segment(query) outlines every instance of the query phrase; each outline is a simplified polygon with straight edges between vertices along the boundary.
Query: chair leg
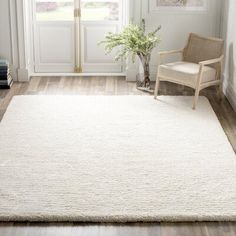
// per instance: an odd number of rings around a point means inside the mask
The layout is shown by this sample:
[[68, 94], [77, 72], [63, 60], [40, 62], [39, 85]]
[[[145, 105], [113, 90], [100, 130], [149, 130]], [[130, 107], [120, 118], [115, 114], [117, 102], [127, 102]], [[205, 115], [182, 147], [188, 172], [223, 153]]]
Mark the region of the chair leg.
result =
[[193, 104], [193, 110], [197, 109], [196, 108], [199, 96], [200, 90], [199, 88], [196, 88], [195, 93]]
[[154, 99], [157, 99], [158, 94], [159, 90], [160, 80], [157, 72], [156, 85], [155, 86]]

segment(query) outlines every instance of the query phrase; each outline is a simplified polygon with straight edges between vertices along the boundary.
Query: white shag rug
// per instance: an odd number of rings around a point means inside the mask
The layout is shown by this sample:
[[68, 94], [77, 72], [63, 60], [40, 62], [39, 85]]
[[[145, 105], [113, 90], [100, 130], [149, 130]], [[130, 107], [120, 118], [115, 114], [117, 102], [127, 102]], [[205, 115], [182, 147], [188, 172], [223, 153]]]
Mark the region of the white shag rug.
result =
[[236, 157], [207, 99], [201, 97], [196, 112], [191, 109], [192, 97], [162, 97], [157, 101], [148, 96], [99, 97], [91, 96], [19, 96], [14, 98], [9, 107], [0, 126], [0, 221], [75, 221], [100, 222], [173, 221], [236, 221]]

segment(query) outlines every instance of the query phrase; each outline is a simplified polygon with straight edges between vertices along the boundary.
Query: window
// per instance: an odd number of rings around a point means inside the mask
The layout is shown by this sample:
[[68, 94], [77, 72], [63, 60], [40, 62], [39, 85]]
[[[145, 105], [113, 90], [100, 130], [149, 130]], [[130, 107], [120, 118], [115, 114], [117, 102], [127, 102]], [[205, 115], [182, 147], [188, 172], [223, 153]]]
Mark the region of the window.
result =
[[[94, 1], [90, 0], [75, 0], [76, 1], [80, 1], [81, 5], [81, 12], [83, 21], [119, 21], [120, 17], [120, 0], [98, 0]], [[36, 21], [73, 21], [74, 17], [74, 0], [40, 0], [36, 0]]]
[[52, 1], [44, 0], [36, 0], [36, 20], [39, 21], [73, 21], [74, 17], [73, 15], [74, 9], [74, 0], [56, 0]]
[[109, 0], [111, 1], [103, 0], [92, 1], [90, 0], [81, 0], [82, 18], [83, 21], [118, 21], [120, 17], [119, 18], [120, 12], [120, 8], [119, 0]]

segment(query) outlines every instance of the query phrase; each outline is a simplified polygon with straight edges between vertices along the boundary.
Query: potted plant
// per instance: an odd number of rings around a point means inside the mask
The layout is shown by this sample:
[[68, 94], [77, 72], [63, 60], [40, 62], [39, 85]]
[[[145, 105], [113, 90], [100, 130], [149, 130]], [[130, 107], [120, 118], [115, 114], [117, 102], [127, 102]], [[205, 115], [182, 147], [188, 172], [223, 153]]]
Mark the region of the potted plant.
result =
[[149, 67], [151, 56], [152, 51], [155, 47], [159, 45], [161, 39], [157, 36], [157, 32], [161, 29], [160, 25], [155, 31], [145, 34], [145, 22], [143, 19], [141, 27], [135, 24], [131, 24], [124, 28], [122, 32], [117, 34], [109, 32], [105, 37], [105, 40], [99, 44], [105, 44], [105, 49], [107, 53], [110, 53], [114, 48], [119, 47], [118, 52], [114, 60], [120, 60], [118, 59], [127, 58], [130, 54], [134, 63], [136, 55], [140, 59], [143, 69], [144, 73], [143, 77], [140, 81], [137, 76], [137, 88], [148, 91], [150, 90], [150, 67]]

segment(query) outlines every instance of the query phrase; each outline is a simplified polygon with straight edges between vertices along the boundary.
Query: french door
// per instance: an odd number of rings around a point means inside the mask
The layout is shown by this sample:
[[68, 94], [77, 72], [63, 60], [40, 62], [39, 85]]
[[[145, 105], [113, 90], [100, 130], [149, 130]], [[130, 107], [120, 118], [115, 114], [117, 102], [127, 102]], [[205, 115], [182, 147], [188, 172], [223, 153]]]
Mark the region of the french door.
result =
[[56, 72], [99, 73], [120, 73], [123, 69], [122, 62], [114, 62], [114, 54], [106, 55], [103, 46], [97, 45], [104, 37], [107, 32], [119, 32], [124, 24], [125, 14], [123, 0], [39, 0], [33, 0], [33, 17], [34, 39], [35, 72]]

